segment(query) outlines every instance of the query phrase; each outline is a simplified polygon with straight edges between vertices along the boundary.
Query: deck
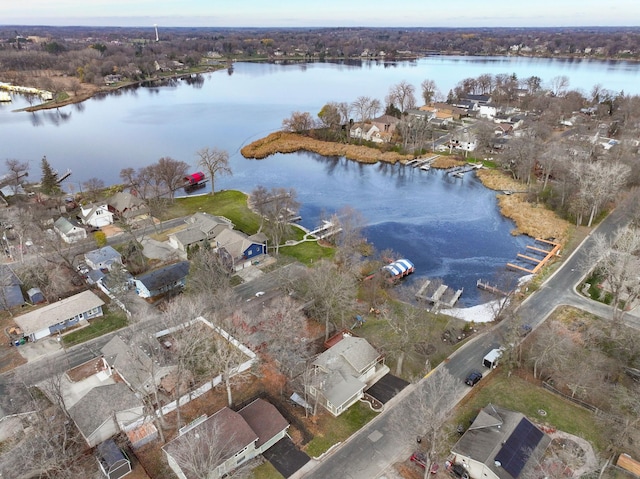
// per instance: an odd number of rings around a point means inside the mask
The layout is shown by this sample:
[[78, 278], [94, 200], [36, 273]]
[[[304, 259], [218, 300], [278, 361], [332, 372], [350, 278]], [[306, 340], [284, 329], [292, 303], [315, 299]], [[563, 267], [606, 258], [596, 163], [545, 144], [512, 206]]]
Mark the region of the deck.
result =
[[459, 299], [463, 292], [463, 289], [455, 290], [444, 284], [437, 283], [427, 279], [423, 284], [415, 295], [417, 300], [425, 301], [432, 304], [438, 308], [445, 307], [452, 308]]

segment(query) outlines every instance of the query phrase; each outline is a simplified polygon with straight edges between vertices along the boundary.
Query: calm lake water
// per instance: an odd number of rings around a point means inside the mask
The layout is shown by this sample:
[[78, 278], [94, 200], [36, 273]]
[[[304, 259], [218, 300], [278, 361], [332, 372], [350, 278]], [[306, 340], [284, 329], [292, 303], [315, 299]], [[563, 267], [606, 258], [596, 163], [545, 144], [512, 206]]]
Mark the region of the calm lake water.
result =
[[78, 191], [81, 183], [91, 177], [102, 178], [107, 184], [118, 183], [121, 168], [145, 166], [166, 155], [195, 165], [195, 152], [206, 146], [229, 150], [234, 175], [216, 180], [216, 189], [238, 189], [249, 192], [258, 185], [296, 188], [302, 207], [303, 225], [314, 228], [323, 212], [331, 213], [348, 204], [362, 212], [369, 222], [366, 235], [379, 249], [390, 248], [415, 262], [417, 277], [439, 277], [454, 288], [466, 288], [460, 304], [477, 304], [481, 298], [474, 285], [478, 278], [489, 280], [504, 274], [504, 266], [532, 239], [512, 236], [513, 223], [499, 216], [494, 193], [484, 188], [471, 173], [462, 180], [453, 180], [440, 171], [426, 172], [392, 165], [364, 165], [305, 153], [277, 155], [261, 161], [243, 159], [239, 152], [242, 146], [280, 128], [282, 120], [295, 111], [309, 111], [314, 117], [327, 101], [351, 102], [363, 94], [383, 100], [390, 86], [403, 80], [413, 83], [419, 93], [422, 80], [430, 77], [445, 94], [461, 79], [487, 73], [514, 73], [521, 79], [537, 74], [546, 83], [559, 74], [570, 77], [570, 87], [588, 91], [598, 83], [611, 90], [640, 94], [639, 69], [636, 63], [513, 58], [434, 57], [391, 64], [371, 62], [351, 66], [325, 63], [286, 65], [238, 63], [231, 73], [223, 71], [205, 75], [203, 83], [193, 85], [178, 80], [173, 86], [136, 88], [55, 110], [32, 113], [12, 113], [27, 104], [17, 96], [11, 104], [0, 104], [0, 159], [13, 158], [31, 162], [31, 178], [40, 179], [40, 160], [44, 154], [60, 173], [69, 168], [74, 172], [65, 187]]

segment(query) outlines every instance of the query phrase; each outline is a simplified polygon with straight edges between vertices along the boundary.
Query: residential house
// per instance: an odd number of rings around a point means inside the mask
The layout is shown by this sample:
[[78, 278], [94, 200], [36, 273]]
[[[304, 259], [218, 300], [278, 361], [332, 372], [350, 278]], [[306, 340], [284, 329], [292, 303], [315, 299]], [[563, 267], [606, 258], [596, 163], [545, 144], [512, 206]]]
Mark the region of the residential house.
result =
[[490, 404], [481, 410], [472, 424], [452, 449], [455, 463], [463, 466], [467, 470], [469, 477], [493, 479], [516, 479], [529, 477], [528, 472], [538, 464], [551, 440], [545, 433], [520, 413], [507, 410]]
[[[66, 398], [65, 405], [70, 415], [87, 444], [92, 447], [108, 439], [144, 418], [144, 407], [141, 399], [136, 396], [125, 383], [117, 381], [110, 377], [100, 381], [105, 384], [96, 384], [91, 387], [75, 384], [73, 390], [80, 390], [85, 393], [78, 399], [70, 395]], [[96, 382], [90, 377], [87, 381]]]
[[[176, 366], [157, 357], [152, 359], [141, 345], [132, 344], [128, 338], [120, 334], [115, 336], [106, 344], [100, 350], [106, 362], [112, 371], [116, 371], [120, 377], [133, 391], [150, 393], [154, 392], [154, 385], [158, 385], [162, 379], [174, 369]], [[158, 341], [157, 348], [165, 347]]]
[[350, 137], [353, 138], [372, 142], [381, 143], [385, 141], [384, 137], [390, 137], [390, 133], [383, 134], [379, 128], [375, 125], [371, 123], [358, 123], [353, 126], [350, 130]]
[[126, 221], [130, 221], [149, 215], [149, 209], [143, 200], [129, 192], [118, 192], [107, 200], [107, 209], [120, 219]]
[[91, 268], [95, 270], [99, 270], [103, 269], [110, 270], [116, 264], [122, 265], [122, 258], [119, 252], [111, 246], [106, 246], [99, 249], [93, 250], [85, 254], [84, 256], [86, 264]]
[[87, 238], [87, 231], [74, 221], [60, 216], [53, 224], [54, 229], [66, 243], [73, 243]]
[[468, 94], [463, 98], [472, 102], [473, 102], [478, 105], [478, 110], [480, 105], [485, 105], [491, 102], [491, 100], [492, 100], [490, 95], [482, 94]]
[[107, 204], [98, 205], [94, 204], [90, 204], [86, 205], [82, 205], [79, 218], [84, 225], [88, 225], [97, 228], [101, 228], [113, 223], [114, 212], [109, 211]]
[[259, 257], [267, 253], [266, 236], [262, 233], [250, 236], [235, 230], [229, 229], [225, 229], [215, 237], [215, 248], [229, 269], [237, 271], [249, 265]]
[[112, 439], [110, 439], [98, 445], [96, 449], [96, 456], [100, 469], [108, 479], [119, 479], [127, 475], [132, 471], [131, 462], [123, 452]]
[[205, 420], [184, 431], [176, 438], [162, 447], [169, 465], [179, 479], [192, 479], [196, 477], [193, 462], [186, 459], [190, 451], [196, 450], [203, 455], [202, 461], [213, 463], [215, 468], [208, 477], [215, 479], [222, 477], [262, 453], [285, 436], [289, 424], [273, 405], [262, 399], [258, 399], [236, 413], [227, 406]]
[[21, 287], [22, 283], [17, 276], [9, 266], [4, 264], [0, 266], [0, 310], [6, 310], [14, 307], [23, 305], [25, 302]]
[[496, 105], [490, 104], [482, 104], [484, 105], [480, 105], [479, 109], [478, 116], [482, 118], [492, 119], [496, 116], [498, 112], [498, 108]]
[[354, 337], [349, 334], [343, 334], [343, 339], [318, 356], [312, 364], [312, 381], [306, 391], [333, 415], [338, 416], [361, 398], [365, 390], [390, 371], [384, 363], [384, 357], [363, 338]]
[[102, 306], [106, 303], [91, 291], [85, 291], [59, 301], [39, 308], [15, 318], [16, 324], [22, 329], [24, 336], [33, 341], [61, 332], [68, 328], [79, 325], [86, 324], [89, 319], [102, 316]]
[[225, 217], [211, 215], [207, 213], [198, 212], [186, 219], [188, 227], [185, 229], [169, 235], [169, 242], [171, 246], [182, 251], [187, 252], [188, 248], [196, 244], [202, 244], [207, 241], [210, 241], [225, 229], [233, 229], [233, 223]]
[[451, 115], [454, 120], [458, 120], [462, 117], [468, 115], [468, 111], [466, 109], [458, 108], [451, 104], [439, 102], [437, 102], [432, 105], [420, 107], [420, 110], [433, 109], [437, 112], [445, 113]]
[[395, 131], [397, 125], [400, 121], [399, 119], [393, 116], [385, 114], [371, 120], [371, 123], [378, 128], [380, 132], [385, 133], [392, 135]]
[[187, 261], [181, 261], [146, 273], [134, 279], [136, 293], [143, 298], [153, 298], [165, 293], [183, 288], [186, 283], [186, 278], [189, 272], [190, 263]]

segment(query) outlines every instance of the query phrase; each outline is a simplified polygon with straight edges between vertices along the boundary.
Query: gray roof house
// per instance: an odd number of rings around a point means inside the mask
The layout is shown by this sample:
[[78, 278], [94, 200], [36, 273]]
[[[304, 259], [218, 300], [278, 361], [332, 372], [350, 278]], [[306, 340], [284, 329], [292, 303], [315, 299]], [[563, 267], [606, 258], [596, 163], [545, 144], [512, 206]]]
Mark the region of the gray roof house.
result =
[[125, 383], [121, 382], [94, 387], [68, 409], [70, 415], [87, 443], [92, 447], [108, 439], [119, 432], [126, 426], [135, 422], [143, 417], [143, 403], [129, 388]]
[[232, 229], [226, 229], [218, 234], [215, 238], [215, 247], [229, 268], [236, 271], [243, 268], [249, 264], [257, 257], [266, 254], [267, 250], [266, 245], [266, 236], [261, 233], [249, 237], [243, 233]]
[[73, 326], [84, 323], [89, 319], [103, 315], [102, 306], [105, 304], [103, 300], [91, 291], [85, 291], [56, 302], [38, 308], [15, 318], [16, 323], [22, 330], [25, 337], [29, 337], [29, 341], [35, 341]]
[[79, 225], [74, 221], [60, 216], [54, 223], [53, 228], [61, 237], [66, 243], [73, 243], [87, 238], [86, 230]]
[[491, 479], [515, 479], [531, 477], [528, 472], [539, 463], [540, 459], [551, 441], [550, 437], [520, 413], [501, 408], [490, 404], [481, 410], [473, 423], [451, 450], [455, 457], [454, 462], [461, 465], [467, 470], [470, 477], [479, 477]]
[[122, 266], [122, 258], [119, 252], [109, 245], [89, 252], [84, 255], [86, 264], [94, 270], [106, 269], [110, 270], [114, 263], [118, 263]]
[[171, 246], [182, 251], [186, 252], [190, 246], [214, 239], [221, 231], [233, 229], [233, 223], [226, 218], [201, 212], [197, 212], [185, 220], [187, 228], [169, 235], [169, 242]]
[[364, 390], [373, 385], [383, 376], [389, 372], [389, 368], [384, 363], [384, 357], [363, 338], [354, 337], [348, 334], [344, 334], [343, 339], [318, 356], [312, 364], [313, 369], [311, 385], [306, 386], [308, 393], [313, 397], [334, 416], [338, 416], [363, 396]]
[[187, 261], [182, 261], [146, 273], [134, 279], [137, 294], [143, 298], [152, 298], [173, 290], [182, 288], [186, 283], [186, 278], [189, 272], [190, 263]]
[[23, 305], [25, 302], [21, 287], [22, 283], [20, 280], [10, 267], [6, 265], [0, 265], [0, 310], [5, 310], [17, 306]]
[[189, 451], [196, 451], [205, 457], [200, 458], [202, 464], [215, 463], [210, 478], [217, 479], [232, 471], [256, 456], [262, 453], [285, 436], [289, 424], [273, 405], [261, 399], [257, 399], [237, 413], [226, 407], [191, 428], [187, 428], [183, 433], [162, 448], [170, 466], [179, 479], [195, 479], [197, 471], [193, 470], [193, 461], [186, 460]]
[[[100, 350], [104, 358], [109, 366], [118, 373], [121, 378], [130, 386], [132, 390], [141, 392], [145, 391], [149, 393], [153, 392], [153, 385], [160, 383], [161, 379], [174, 369], [175, 366], [165, 362], [161, 362], [157, 357], [154, 362], [144, 349], [139, 345], [132, 344], [131, 341], [121, 335], [116, 335]], [[157, 347], [161, 347], [159, 342]]]
[[120, 218], [127, 220], [131, 220], [137, 217], [144, 216], [149, 214], [149, 208], [142, 199], [128, 192], [118, 192], [107, 200], [107, 204], [108, 210]]

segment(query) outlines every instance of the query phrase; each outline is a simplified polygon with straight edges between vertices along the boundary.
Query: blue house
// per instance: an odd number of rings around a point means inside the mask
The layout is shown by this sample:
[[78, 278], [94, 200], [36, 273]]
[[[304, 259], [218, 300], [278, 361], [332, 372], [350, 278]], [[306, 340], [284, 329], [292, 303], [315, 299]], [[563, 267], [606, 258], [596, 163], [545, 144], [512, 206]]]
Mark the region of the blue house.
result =
[[251, 236], [247, 236], [242, 233], [235, 230], [227, 229], [219, 233], [215, 238], [215, 244], [218, 251], [228, 265], [230, 269], [237, 271], [249, 265], [259, 257], [267, 253], [266, 238], [263, 234], [258, 234]]
[[189, 272], [190, 263], [187, 261], [182, 261], [146, 273], [134, 279], [137, 294], [143, 298], [153, 298], [170, 291], [183, 288], [186, 283], [186, 278]]

